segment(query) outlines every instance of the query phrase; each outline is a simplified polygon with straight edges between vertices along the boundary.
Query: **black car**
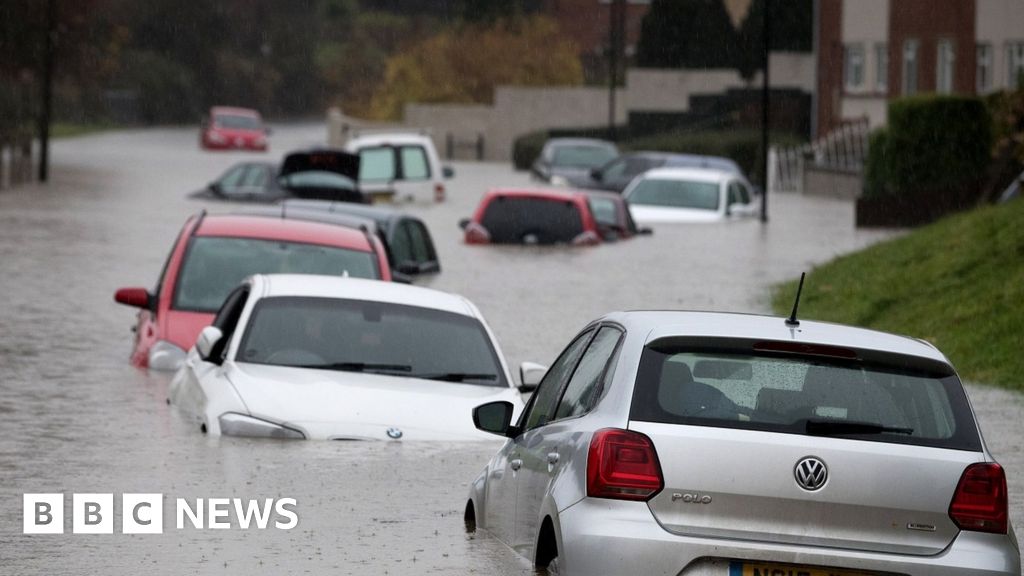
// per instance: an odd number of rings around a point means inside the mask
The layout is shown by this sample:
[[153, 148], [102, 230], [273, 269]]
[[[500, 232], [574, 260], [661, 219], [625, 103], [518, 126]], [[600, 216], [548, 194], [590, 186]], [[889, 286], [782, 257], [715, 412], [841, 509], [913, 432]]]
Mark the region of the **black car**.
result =
[[429, 230], [423, 221], [417, 217], [394, 209], [348, 203], [311, 200], [287, 200], [280, 205], [286, 213], [293, 214], [299, 212], [306, 214], [325, 213], [333, 217], [342, 217], [372, 222], [373, 229], [384, 245], [393, 271], [410, 276], [417, 276], [439, 272], [441, 268], [438, 256]]
[[743, 172], [733, 160], [721, 157], [687, 154], [642, 151], [623, 154], [600, 167], [585, 172], [577, 173], [567, 177], [571, 186], [581, 188], [612, 191], [621, 193], [635, 177], [651, 169], [665, 167], [711, 168], [739, 174]]
[[287, 155], [280, 166], [267, 162], [245, 162], [234, 165], [204, 189], [193, 193], [189, 197], [239, 202], [270, 203], [293, 198], [327, 200], [343, 202], [366, 203], [367, 199], [358, 188], [359, 156], [345, 152], [325, 149], [293, 152]]

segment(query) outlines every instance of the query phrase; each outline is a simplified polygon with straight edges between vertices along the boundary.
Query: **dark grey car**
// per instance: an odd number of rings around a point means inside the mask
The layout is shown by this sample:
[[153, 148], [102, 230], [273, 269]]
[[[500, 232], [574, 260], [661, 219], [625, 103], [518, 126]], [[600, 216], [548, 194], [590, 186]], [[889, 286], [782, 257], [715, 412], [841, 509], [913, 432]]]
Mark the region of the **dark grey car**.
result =
[[593, 169], [602, 166], [619, 155], [619, 151], [615, 144], [604, 140], [584, 138], [551, 138], [545, 144], [540, 155], [531, 167], [531, 174], [535, 179], [558, 186], [569, 186], [573, 181], [585, 176]]
[[605, 190], [621, 193], [635, 177], [651, 169], [665, 167], [711, 168], [738, 174], [742, 174], [740, 167], [732, 160], [724, 157], [647, 151], [625, 153], [602, 166], [583, 173], [577, 174], [569, 178], [569, 185], [580, 188]]

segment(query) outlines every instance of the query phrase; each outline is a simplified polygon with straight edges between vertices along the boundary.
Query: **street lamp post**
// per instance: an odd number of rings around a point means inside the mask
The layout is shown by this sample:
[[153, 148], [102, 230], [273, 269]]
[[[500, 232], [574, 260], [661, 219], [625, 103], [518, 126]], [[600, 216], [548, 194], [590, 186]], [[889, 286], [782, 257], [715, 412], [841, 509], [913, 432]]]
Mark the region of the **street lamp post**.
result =
[[616, 93], [618, 81], [619, 56], [622, 50], [624, 35], [625, 7], [624, 0], [610, 0], [609, 5], [609, 98], [608, 121], [608, 135], [611, 140], [616, 140]]
[[50, 126], [52, 109], [52, 91], [56, 27], [56, 0], [48, 0], [44, 44], [42, 79], [42, 108], [39, 119], [40, 158], [39, 162], [38, 179], [42, 182], [48, 181], [49, 145]]
[[760, 220], [763, 224], [767, 222], [767, 200], [769, 189], [768, 175], [769, 171], [768, 161], [769, 157], [769, 78], [770, 22], [771, 0], [764, 0], [763, 25], [763, 74], [762, 97], [762, 163], [761, 178], [762, 186]]

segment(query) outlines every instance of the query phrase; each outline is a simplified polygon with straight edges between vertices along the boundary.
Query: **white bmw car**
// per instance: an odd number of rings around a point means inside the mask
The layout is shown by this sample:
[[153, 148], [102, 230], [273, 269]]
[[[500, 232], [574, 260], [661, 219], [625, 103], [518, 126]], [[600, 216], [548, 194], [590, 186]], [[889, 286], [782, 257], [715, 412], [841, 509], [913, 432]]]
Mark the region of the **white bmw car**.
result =
[[750, 183], [741, 175], [729, 171], [709, 168], [659, 168], [648, 171], [634, 179], [622, 193], [629, 206], [633, 219], [639, 224], [716, 222], [736, 218], [753, 216], [758, 213], [758, 204]]
[[423, 288], [369, 280], [306, 275], [254, 275], [229, 294], [212, 325], [205, 328], [170, 385], [169, 399], [209, 435], [310, 439], [451, 440], [486, 439], [488, 435], [475, 429], [468, 417], [474, 406], [491, 401], [510, 401], [518, 413], [522, 406], [521, 391], [513, 383], [498, 344], [477, 308], [463, 297]]

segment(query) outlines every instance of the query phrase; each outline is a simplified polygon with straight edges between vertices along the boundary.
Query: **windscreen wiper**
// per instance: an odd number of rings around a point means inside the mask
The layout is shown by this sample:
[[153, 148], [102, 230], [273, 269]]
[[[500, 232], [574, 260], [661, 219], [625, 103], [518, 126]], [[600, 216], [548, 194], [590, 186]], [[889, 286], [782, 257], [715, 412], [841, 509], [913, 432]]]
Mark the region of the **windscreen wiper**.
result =
[[826, 436], [852, 434], [881, 434], [885, 433], [909, 435], [913, 434], [914, 428], [885, 426], [880, 424], [867, 422], [836, 420], [821, 420], [807, 419], [805, 430], [808, 435]]
[[473, 373], [448, 372], [450, 373], [411, 374], [410, 377], [451, 382], [464, 382], [468, 380], [482, 380], [493, 381], [497, 380], [497, 374]]
[[380, 363], [344, 362], [302, 365], [301, 367], [305, 368], [324, 369], [351, 372], [382, 372], [387, 373], [391, 372], [406, 373], [411, 371], [412, 367], [407, 365]]

